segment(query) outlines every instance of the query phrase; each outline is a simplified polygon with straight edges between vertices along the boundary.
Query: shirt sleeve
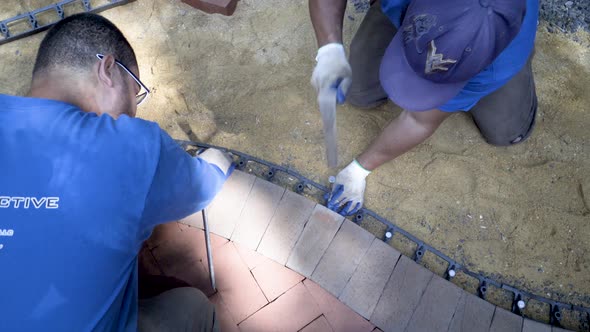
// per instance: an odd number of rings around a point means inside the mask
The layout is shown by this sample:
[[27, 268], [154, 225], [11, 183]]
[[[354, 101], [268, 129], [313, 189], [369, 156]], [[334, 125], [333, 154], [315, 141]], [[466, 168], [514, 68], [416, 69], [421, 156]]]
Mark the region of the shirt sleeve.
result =
[[209, 204], [220, 190], [226, 179], [225, 174], [217, 166], [197, 157], [192, 157], [186, 152], [164, 131], [160, 129], [160, 153], [157, 166], [145, 203], [142, 219], [144, 230], [158, 224], [181, 219], [189, 215], [201, 210]]
[[525, 66], [533, 51], [536, 37], [537, 25], [539, 14], [539, 2], [536, 0], [527, 0], [527, 11], [522, 24], [520, 31], [514, 39], [490, 65], [480, 73], [471, 79], [457, 96], [456, 96], [438, 109], [446, 112], [467, 111], [471, 110], [481, 99], [499, 89], [507, 83]]

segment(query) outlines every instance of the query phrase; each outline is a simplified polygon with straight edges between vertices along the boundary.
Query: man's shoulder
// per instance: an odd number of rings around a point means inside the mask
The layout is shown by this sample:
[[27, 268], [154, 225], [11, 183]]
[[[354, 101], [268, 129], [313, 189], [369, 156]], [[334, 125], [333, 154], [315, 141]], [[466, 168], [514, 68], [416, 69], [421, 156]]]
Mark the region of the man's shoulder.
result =
[[156, 123], [151, 121], [138, 118], [132, 118], [125, 115], [120, 116], [118, 119], [114, 119], [107, 115], [100, 116], [106, 119], [105, 120], [112, 122], [114, 127], [116, 129], [115, 133], [126, 135], [138, 135], [142, 137], [150, 137], [159, 139], [161, 131], [160, 126]]
[[132, 118], [124, 115], [115, 120], [107, 115], [102, 115], [93, 119], [82, 125], [82, 127], [88, 125], [92, 127], [91, 131], [96, 133], [94, 138], [99, 145], [109, 150], [113, 153], [132, 155], [140, 159], [157, 159], [159, 156], [161, 142], [162, 130], [157, 123], [150, 121], [137, 118]]

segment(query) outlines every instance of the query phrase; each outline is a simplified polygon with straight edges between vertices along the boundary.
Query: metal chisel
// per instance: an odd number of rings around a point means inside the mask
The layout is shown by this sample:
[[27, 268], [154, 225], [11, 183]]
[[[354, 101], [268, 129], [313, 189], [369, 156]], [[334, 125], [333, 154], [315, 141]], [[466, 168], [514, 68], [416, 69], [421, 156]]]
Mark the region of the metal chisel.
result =
[[338, 165], [337, 132], [336, 129], [336, 113], [337, 89], [328, 87], [319, 91], [318, 98], [319, 107], [322, 118], [325, 144], [328, 167], [333, 168]]

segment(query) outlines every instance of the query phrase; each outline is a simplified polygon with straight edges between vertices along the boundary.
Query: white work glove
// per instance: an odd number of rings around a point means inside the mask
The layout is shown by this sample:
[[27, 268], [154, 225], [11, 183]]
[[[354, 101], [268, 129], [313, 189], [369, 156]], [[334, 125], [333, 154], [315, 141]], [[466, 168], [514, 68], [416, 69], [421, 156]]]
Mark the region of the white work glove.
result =
[[337, 99], [338, 103], [343, 103], [347, 92], [352, 82], [352, 71], [346, 56], [343, 45], [338, 43], [331, 43], [325, 45], [318, 49], [316, 59], [317, 63], [313, 72], [311, 82], [318, 93], [322, 90], [332, 88], [338, 90], [337, 95]]
[[354, 214], [359, 211], [363, 204], [365, 187], [366, 187], [366, 178], [371, 172], [363, 168], [355, 159], [346, 167], [338, 173], [327, 203], [328, 208], [339, 213], [344, 216], [349, 216]]
[[220, 168], [220, 170], [224, 173], [226, 177], [229, 177], [233, 171], [234, 167], [231, 156], [227, 153], [217, 149], [213, 148], [209, 148], [204, 151], [197, 156], [211, 164], [215, 165]]

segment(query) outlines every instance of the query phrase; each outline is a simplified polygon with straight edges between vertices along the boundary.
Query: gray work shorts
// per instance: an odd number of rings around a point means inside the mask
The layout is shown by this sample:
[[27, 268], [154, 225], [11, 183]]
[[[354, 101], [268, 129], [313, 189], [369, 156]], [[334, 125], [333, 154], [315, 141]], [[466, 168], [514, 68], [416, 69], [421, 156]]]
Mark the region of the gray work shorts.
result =
[[[490, 144], [500, 146], [507, 146], [521, 142], [529, 137], [534, 127], [537, 105], [537, 99], [531, 63], [532, 55], [522, 70], [513, 77], [506, 85], [480, 100], [470, 111], [476, 125], [485, 139]], [[380, 83], [379, 72], [381, 61], [388, 46], [396, 33], [396, 29], [389, 19], [381, 10], [380, 1], [376, 1], [370, 8], [352, 41], [350, 48], [350, 63], [352, 68], [353, 78], [351, 86], [347, 94], [347, 100], [350, 104], [362, 108], [371, 108], [386, 102], [388, 98]]]
[[202, 292], [195, 288], [189, 287], [181, 287], [165, 291], [155, 296], [145, 299], [139, 299], [138, 326], [138, 331], [143, 332], [158, 332], [195, 331], [204, 332], [219, 331], [219, 325], [214, 306]]

